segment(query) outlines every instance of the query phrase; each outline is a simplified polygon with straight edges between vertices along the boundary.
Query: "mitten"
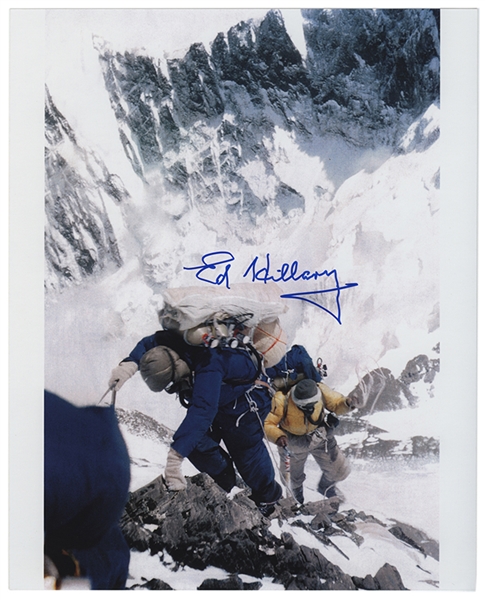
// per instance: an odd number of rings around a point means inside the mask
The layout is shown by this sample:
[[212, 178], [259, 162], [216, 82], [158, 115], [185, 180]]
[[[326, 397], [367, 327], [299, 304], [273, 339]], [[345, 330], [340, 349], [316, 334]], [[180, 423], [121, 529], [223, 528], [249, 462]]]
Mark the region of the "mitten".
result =
[[284, 435], [283, 435], [277, 439], [276, 444], [278, 446], [282, 448], [286, 448], [288, 444], [288, 438]]
[[357, 408], [361, 408], [366, 405], [365, 404], [364, 398], [359, 395], [355, 394], [351, 396], [350, 396], [346, 399], [346, 403], [347, 405], [351, 410]]
[[109, 381], [109, 388], [115, 391], [119, 391], [123, 384], [131, 377], [136, 373], [138, 369], [138, 365], [133, 361], [126, 361], [119, 364], [116, 368], [112, 370], [111, 377]]
[[181, 467], [184, 457], [172, 448], [170, 448], [167, 458], [165, 472], [165, 479], [168, 489], [172, 491], [180, 491], [186, 488], [186, 481], [181, 471]]

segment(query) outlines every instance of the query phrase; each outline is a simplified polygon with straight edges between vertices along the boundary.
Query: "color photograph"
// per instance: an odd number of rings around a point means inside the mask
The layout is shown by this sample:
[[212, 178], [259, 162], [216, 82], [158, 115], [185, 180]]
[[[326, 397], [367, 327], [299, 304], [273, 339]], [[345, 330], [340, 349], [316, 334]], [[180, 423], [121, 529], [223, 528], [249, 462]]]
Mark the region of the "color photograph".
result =
[[44, 224], [44, 495], [43, 518], [44, 589], [125, 590], [440, 590], [441, 493], [443, 297], [442, 214], [441, 17], [440, 9], [166, 9], [45, 9]]

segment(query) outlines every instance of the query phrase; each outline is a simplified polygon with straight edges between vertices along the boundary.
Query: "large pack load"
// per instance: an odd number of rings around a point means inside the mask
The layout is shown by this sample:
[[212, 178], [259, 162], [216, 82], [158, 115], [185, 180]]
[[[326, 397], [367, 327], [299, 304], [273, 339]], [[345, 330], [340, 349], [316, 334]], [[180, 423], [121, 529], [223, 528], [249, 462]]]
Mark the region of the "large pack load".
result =
[[248, 283], [232, 284], [230, 289], [220, 287], [196, 286], [167, 289], [163, 294], [164, 306], [159, 312], [159, 320], [164, 329], [177, 330], [189, 344], [215, 347], [222, 344], [234, 347], [250, 344], [262, 355], [265, 367], [270, 367], [279, 362], [286, 352], [287, 338], [278, 318], [289, 309], [281, 297], [281, 290], [274, 282], [266, 284], [262, 283]]

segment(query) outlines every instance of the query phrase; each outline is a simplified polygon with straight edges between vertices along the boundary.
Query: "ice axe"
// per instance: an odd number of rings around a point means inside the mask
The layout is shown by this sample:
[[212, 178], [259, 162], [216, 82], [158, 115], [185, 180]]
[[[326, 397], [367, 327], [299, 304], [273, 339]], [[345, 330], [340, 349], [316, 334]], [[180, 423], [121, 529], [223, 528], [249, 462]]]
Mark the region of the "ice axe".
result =
[[116, 395], [115, 384], [113, 384], [113, 385], [109, 387], [98, 402], [98, 406], [108, 394], [111, 390], [112, 394], [111, 401], [111, 405], [113, 406], [115, 405]]
[[290, 477], [291, 459], [291, 453], [287, 447], [284, 447], [284, 479], [288, 497], [292, 497], [294, 500], [294, 495], [291, 489]]
[[285, 445], [284, 449], [284, 462], [283, 460], [284, 468], [284, 472], [282, 473], [284, 480], [284, 484], [286, 488], [287, 497], [292, 499], [297, 503], [297, 508], [295, 514], [299, 512], [301, 508], [302, 504], [298, 501], [291, 487], [290, 469], [291, 467], [291, 457], [292, 455], [289, 449]]
[[285, 446], [284, 451], [284, 458], [285, 476], [285, 480], [287, 485], [289, 485], [290, 479], [291, 456], [291, 454], [289, 450]]

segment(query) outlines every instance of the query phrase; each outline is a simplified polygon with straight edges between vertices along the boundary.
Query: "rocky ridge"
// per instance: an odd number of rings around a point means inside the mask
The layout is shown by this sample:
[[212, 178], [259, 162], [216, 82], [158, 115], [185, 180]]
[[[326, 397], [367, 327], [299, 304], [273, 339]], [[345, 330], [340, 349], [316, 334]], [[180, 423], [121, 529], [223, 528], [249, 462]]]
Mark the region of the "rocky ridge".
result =
[[[338, 499], [307, 503], [299, 508], [290, 497], [283, 500], [269, 519], [260, 514], [244, 490], [230, 498], [207, 475], [201, 474], [187, 479], [187, 489], [181, 492], [169, 492], [161, 476], [131, 495], [121, 522], [123, 531], [132, 551], [149, 553], [158, 556], [161, 562], [175, 562], [178, 568], [186, 566], [201, 570], [214, 565], [230, 574], [227, 579], [206, 579], [198, 589], [260, 589], [262, 578], [268, 577], [288, 590], [406, 590], [398, 569], [382, 558], [382, 563], [375, 573], [360, 577], [352, 576], [325, 557], [325, 547], [351, 560], [340, 547], [343, 540], [358, 547], [365, 542], [365, 530], [358, 528], [363, 524], [371, 524], [383, 532], [379, 535], [394, 537], [396, 544], [412, 550], [417, 569], [426, 570], [427, 561], [438, 560], [438, 545], [421, 531], [400, 523], [384, 524], [370, 515], [352, 510], [340, 511]], [[302, 528], [314, 538], [316, 547], [309, 547], [298, 543], [290, 531], [281, 531], [284, 523], [295, 531]], [[135, 585], [130, 589], [172, 589], [165, 582], [152, 578], [147, 575], [145, 583]], [[251, 576], [255, 581], [243, 584], [240, 575]], [[434, 587], [438, 582], [428, 582]]]
[[[422, 458], [434, 460], [439, 458], [439, 438], [418, 435], [405, 439], [391, 439], [387, 432], [372, 424], [369, 420], [373, 413], [405, 410], [412, 410], [426, 400], [415, 391], [414, 386], [419, 385], [424, 386], [425, 394], [428, 398], [434, 398], [434, 384], [440, 368], [440, 359], [421, 354], [408, 361], [401, 374], [396, 378], [388, 368], [379, 368], [364, 375], [357, 386], [349, 394], [368, 398], [365, 406], [341, 417], [335, 434], [339, 437], [339, 444], [349, 456], [362, 459], [418, 459]], [[352, 434], [359, 433], [365, 434], [363, 438], [355, 442]], [[433, 351], [439, 354], [439, 345]]]
[[174, 432], [154, 419], [137, 410], [129, 410], [121, 408], [116, 408], [116, 412], [118, 421], [130, 433], [150, 439], [160, 441], [169, 441]]

